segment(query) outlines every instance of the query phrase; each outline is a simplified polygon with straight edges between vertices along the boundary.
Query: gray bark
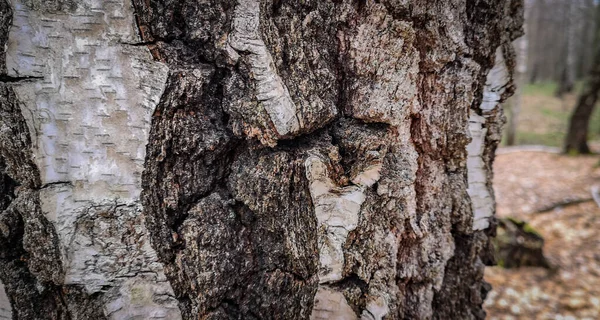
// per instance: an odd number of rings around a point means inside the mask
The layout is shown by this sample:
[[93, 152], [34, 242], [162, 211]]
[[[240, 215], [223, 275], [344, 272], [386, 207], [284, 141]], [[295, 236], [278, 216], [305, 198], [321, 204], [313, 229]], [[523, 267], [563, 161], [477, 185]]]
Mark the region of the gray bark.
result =
[[385, 1], [261, 1], [257, 0], [183, 1], [70, 1], [0, 0], [0, 49], [0, 94], [0, 281], [9, 300], [12, 319], [449, 319], [481, 319], [486, 315], [481, 306], [489, 287], [483, 280], [484, 263], [493, 263], [489, 239], [495, 232], [491, 166], [504, 119], [499, 105], [511, 92], [515, 55], [509, 43], [521, 34], [522, 6], [519, 0]]

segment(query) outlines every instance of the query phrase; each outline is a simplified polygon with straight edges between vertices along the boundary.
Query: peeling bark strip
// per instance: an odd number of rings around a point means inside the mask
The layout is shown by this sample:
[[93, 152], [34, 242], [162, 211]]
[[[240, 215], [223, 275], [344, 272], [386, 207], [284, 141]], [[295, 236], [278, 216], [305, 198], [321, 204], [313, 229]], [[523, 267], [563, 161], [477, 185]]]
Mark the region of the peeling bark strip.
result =
[[[477, 108], [471, 110], [469, 120], [469, 130], [472, 139], [467, 147], [468, 157], [467, 161], [469, 186], [467, 190], [471, 198], [474, 217], [473, 230], [486, 230], [490, 224], [489, 220], [493, 218], [495, 211], [495, 202], [493, 198], [493, 189], [491, 183], [492, 174], [491, 165], [487, 165], [484, 153], [488, 131], [487, 127], [498, 121], [494, 116], [498, 111], [500, 104], [507, 96], [507, 89], [511, 87], [513, 76], [513, 70], [508, 67], [504, 57], [503, 49], [512, 50], [507, 44], [504, 48], [500, 47], [496, 50], [495, 64], [487, 75], [481, 105]], [[517, 63], [514, 59], [511, 63]], [[497, 132], [491, 134], [501, 134]]]
[[254, 79], [256, 88], [256, 98], [263, 106], [270, 118], [279, 136], [284, 136], [297, 133], [300, 128], [296, 114], [297, 110], [287, 88], [276, 71], [273, 60], [259, 33], [260, 17], [260, 2], [256, 0], [240, 1], [236, 6], [232, 25], [233, 31], [228, 38], [228, 44], [235, 52], [228, 52], [233, 62], [237, 62], [240, 57], [238, 53], [249, 53], [248, 61], [251, 74]]
[[[483, 280], [483, 263], [491, 263], [488, 237], [496, 231], [490, 170], [504, 117], [497, 105], [511, 93], [514, 59], [509, 42], [521, 34], [521, 0], [357, 1], [192, 0], [74, 1], [0, 0], [0, 51], [0, 73], [0, 281], [9, 300], [12, 317], [18, 319], [180, 319], [482, 319], [485, 315], [481, 305], [488, 289]], [[0, 317], [8, 313], [0, 300]]]

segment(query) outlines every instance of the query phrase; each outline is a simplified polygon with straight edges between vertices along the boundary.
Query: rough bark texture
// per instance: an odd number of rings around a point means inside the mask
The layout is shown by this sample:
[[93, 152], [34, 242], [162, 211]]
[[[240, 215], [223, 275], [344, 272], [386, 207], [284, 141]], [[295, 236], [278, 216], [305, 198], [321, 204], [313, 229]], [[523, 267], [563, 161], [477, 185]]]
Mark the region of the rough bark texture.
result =
[[[2, 22], [9, 27], [11, 17], [21, 17], [7, 40], [11, 70], [3, 73], [0, 101], [2, 193], [0, 279], [6, 288], [14, 319], [156, 318], [179, 319], [477, 319], [486, 316], [481, 306], [488, 288], [483, 280], [484, 263], [492, 262], [489, 237], [495, 230], [491, 167], [504, 118], [498, 104], [510, 94], [515, 58], [509, 42], [521, 34], [522, 6], [519, 0], [385, 1], [261, 1], [257, 0], [181, 1], [133, 1], [133, 11], [127, 1], [15, 1], [2, 11]], [[140, 39], [133, 29], [134, 10]]]

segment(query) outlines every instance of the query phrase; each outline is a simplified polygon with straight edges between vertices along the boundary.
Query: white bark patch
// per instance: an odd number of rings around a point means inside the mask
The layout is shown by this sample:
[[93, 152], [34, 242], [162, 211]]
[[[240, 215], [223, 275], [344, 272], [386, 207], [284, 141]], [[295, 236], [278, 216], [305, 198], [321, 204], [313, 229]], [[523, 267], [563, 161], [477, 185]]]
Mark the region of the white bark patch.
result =
[[19, 1], [14, 1], [14, 22], [9, 37], [7, 56], [8, 75], [44, 77], [38, 81], [17, 86], [16, 91], [24, 105], [24, 110], [33, 138], [35, 159], [41, 172], [42, 183], [51, 183], [63, 181], [79, 181], [87, 188], [92, 187], [104, 190], [103, 198], [137, 199], [141, 189], [140, 177], [142, 173], [151, 115], [164, 89], [167, 72], [165, 65], [154, 62], [145, 47], [126, 46], [120, 43], [137, 41], [137, 35], [133, 28], [133, 14], [130, 2], [89, 0], [72, 14], [46, 14], [30, 10]]
[[343, 246], [350, 231], [354, 230], [358, 223], [360, 208], [365, 199], [365, 191], [362, 187], [356, 186], [339, 187], [329, 178], [325, 162], [319, 156], [310, 156], [305, 163], [307, 177], [310, 182], [310, 191], [319, 225], [319, 245], [321, 269], [319, 275], [320, 283], [334, 282], [343, 279], [342, 273], [344, 262]]
[[488, 74], [484, 90], [482, 102], [480, 106], [483, 116], [481, 116], [472, 110], [470, 111], [469, 126], [469, 130], [472, 140], [467, 147], [468, 159], [467, 157], [468, 180], [469, 185], [467, 190], [472, 202], [472, 209], [474, 214], [473, 225], [473, 230], [481, 230], [486, 229], [489, 225], [489, 218], [494, 215], [495, 204], [488, 186], [488, 173], [482, 157], [484, 150], [487, 131], [486, 124], [486, 115], [498, 107], [501, 97], [510, 81], [509, 72], [504, 59], [501, 47], [496, 50], [495, 64]]
[[[168, 71], [166, 66], [153, 61], [147, 47], [126, 45], [139, 41], [130, 0], [107, 1], [87, 0], [80, 2], [73, 13], [32, 11], [21, 0], [13, 0], [14, 20], [9, 36], [7, 55], [8, 75], [41, 77], [35, 81], [15, 85], [33, 140], [33, 151], [43, 184], [56, 183], [41, 190], [42, 211], [57, 229], [66, 277], [66, 284], [83, 284], [89, 293], [97, 292], [104, 286], [112, 287], [102, 296], [106, 303], [105, 313], [114, 319], [135, 317], [180, 319], [180, 313], [155, 252], [149, 245], [139, 203], [142, 173], [152, 113], [163, 92]], [[136, 299], [129, 282], [135, 282], [151, 299]], [[111, 206], [121, 208], [103, 218], [102, 209]], [[110, 306], [116, 301], [128, 301], [119, 309]]]
[[[318, 156], [312, 155], [305, 162], [306, 174], [310, 184], [310, 191], [314, 206], [319, 228], [319, 251], [320, 257], [319, 288], [317, 293], [311, 319], [359, 319], [356, 315], [341, 292], [326, 286], [325, 283], [332, 283], [343, 279], [343, 271], [345, 262], [343, 248], [349, 233], [357, 227], [362, 203], [366, 200], [365, 189], [379, 181], [382, 164], [378, 157], [361, 172], [356, 175], [352, 180], [356, 185], [341, 187], [337, 186], [328, 175], [326, 162]], [[362, 319], [381, 319], [388, 311], [386, 301], [380, 297], [375, 297], [369, 304], [367, 310], [363, 315]]]
[[[165, 286], [165, 282], [157, 282], [151, 275], [148, 279], [144, 275], [128, 279], [119, 287], [119, 293], [116, 299], [112, 300], [106, 307], [106, 314], [112, 319], [181, 319], [181, 317], [176, 300], [172, 291]], [[160, 302], [160, 307], [157, 306]]]
[[363, 312], [361, 316], [361, 320], [379, 320], [383, 319], [383, 317], [389, 313], [389, 309], [388, 305], [386, 301], [383, 297], [379, 296], [380, 297], [375, 297], [370, 299], [367, 303], [366, 308]]
[[10, 303], [8, 299], [8, 297], [5, 291], [5, 288], [2, 282], [0, 282], [0, 320], [8, 320], [12, 319], [12, 311]]
[[384, 155], [377, 151], [367, 151], [367, 156], [372, 159], [368, 165], [362, 171], [357, 173], [351, 180], [354, 184], [366, 187], [370, 187], [380, 180], [381, 176], [380, 172], [382, 168]]
[[494, 210], [494, 202], [487, 187], [487, 173], [482, 156], [484, 149], [485, 138], [487, 130], [484, 126], [485, 122], [484, 118], [471, 111], [469, 122], [469, 129], [472, 139], [467, 148], [468, 156], [467, 160], [468, 176], [468, 193], [471, 198], [474, 216], [473, 225], [473, 230], [481, 230], [486, 229], [489, 225], [488, 219], [493, 216]]
[[342, 293], [325, 286], [319, 286], [318, 290], [315, 296], [315, 302], [310, 319], [315, 320], [354, 320], [359, 318], [348, 304], [346, 299]]
[[238, 53], [247, 53], [251, 69], [251, 74], [256, 84], [256, 98], [265, 108], [278, 134], [282, 136], [296, 133], [300, 128], [296, 107], [290, 96], [288, 89], [281, 78], [277, 73], [272, 57], [260, 35], [260, 2], [256, 0], [239, 0], [235, 8], [232, 26], [233, 30], [229, 36], [227, 52], [234, 61], [240, 58]]
[[492, 110], [498, 106], [502, 95], [505, 91], [510, 79], [508, 70], [502, 51], [501, 47], [498, 47], [495, 55], [495, 63], [493, 68], [489, 72], [486, 79], [486, 83], [484, 89], [482, 102], [480, 108], [484, 113]]

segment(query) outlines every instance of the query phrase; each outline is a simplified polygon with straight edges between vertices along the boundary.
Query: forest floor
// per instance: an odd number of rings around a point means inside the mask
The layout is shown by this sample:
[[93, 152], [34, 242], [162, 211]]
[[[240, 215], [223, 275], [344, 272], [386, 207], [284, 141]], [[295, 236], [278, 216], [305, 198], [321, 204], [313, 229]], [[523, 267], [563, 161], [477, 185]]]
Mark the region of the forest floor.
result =
[[592, 197], [592, 189], [596, 186], [600, 187], [600, 158], [596, 156], [580, 156], [576, 157], [547, 152], [532, 152], [507, 149], [500, 149], [494, 165], [494, 185], [497, 203], [497, 213], [499, 217], [511, 217], [527, 221], [545, 239], [544, 252], [553, 269], [533, 268], [505, 269], [498, 267], [486, 268], [485, 279], [494, 286], [485, 303], [489, 319], [600, 319], [600, 222], [600, 209]]

